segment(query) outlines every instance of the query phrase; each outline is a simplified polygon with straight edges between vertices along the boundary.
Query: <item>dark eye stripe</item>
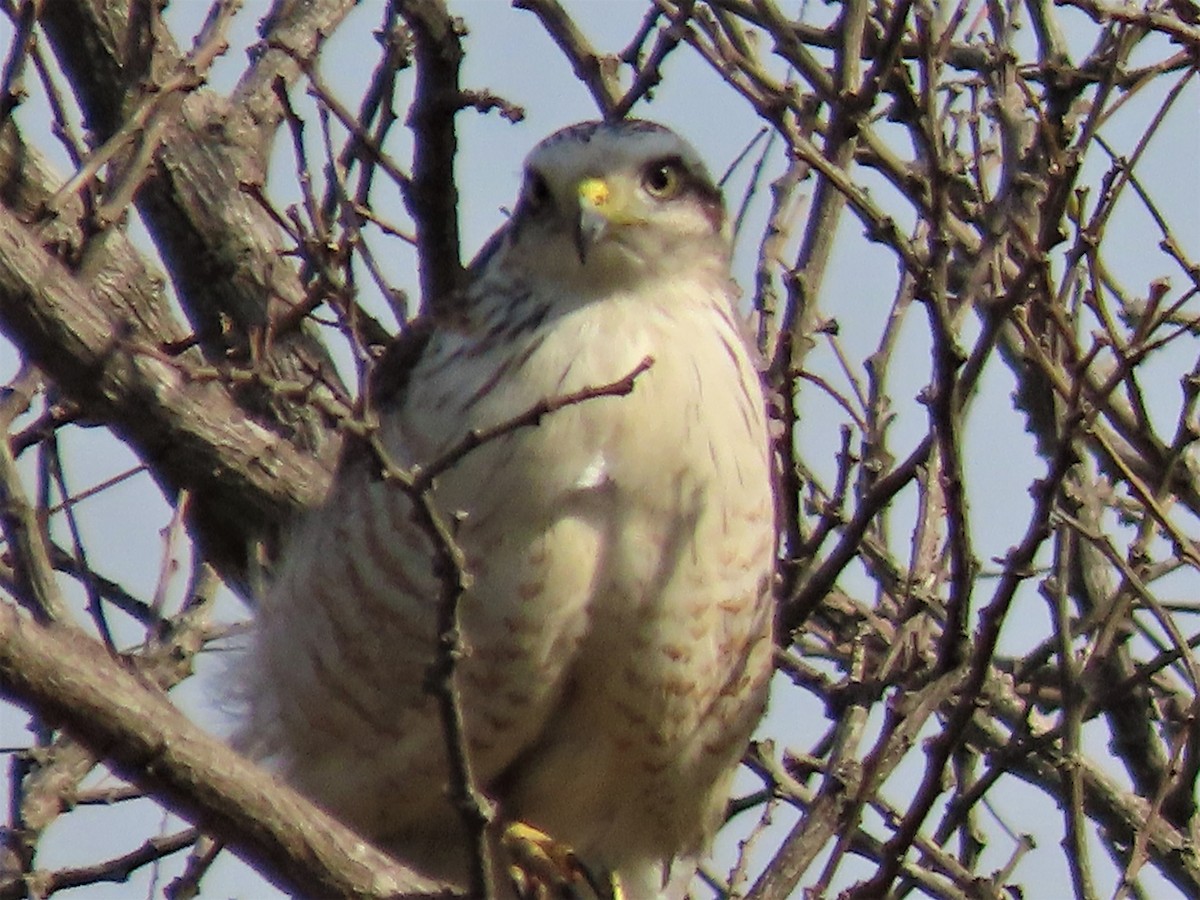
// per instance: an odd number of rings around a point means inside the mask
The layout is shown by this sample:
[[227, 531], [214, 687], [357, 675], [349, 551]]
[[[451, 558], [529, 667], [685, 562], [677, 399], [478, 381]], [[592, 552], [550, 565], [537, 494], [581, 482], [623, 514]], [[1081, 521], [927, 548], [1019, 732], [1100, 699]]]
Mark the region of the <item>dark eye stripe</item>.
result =
[[533, 208], [541, 208], [552, 202], [552, 195], [544, 176], [534, 169], [526, 173], [525, 185], [522, 192], [522, 198]]
[[691, 196], [697, 200], [715, 231], [719, 231], [723, 226], [725, 218], [725, 211], [723, 195], [719, 188], [713, 184], [707, 176], [681, 162], [680, 172], [684, 183], [678, 196]]
[[675, 158], [683, 183], [680, 196], [689, 195], [698, 199], [714, 221], [720, 221], [724, 215], [724, 204], [722, 192], [711, 182], [707, 176], [690, 167], [680, 158]]

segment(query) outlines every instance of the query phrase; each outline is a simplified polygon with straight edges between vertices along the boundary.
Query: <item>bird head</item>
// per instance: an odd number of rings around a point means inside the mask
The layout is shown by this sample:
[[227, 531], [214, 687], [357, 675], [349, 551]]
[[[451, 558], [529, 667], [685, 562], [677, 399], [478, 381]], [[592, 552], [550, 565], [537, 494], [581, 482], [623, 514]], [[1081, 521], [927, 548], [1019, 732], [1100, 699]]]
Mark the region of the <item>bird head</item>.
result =
[[722, 197], [695, 151], [673, 131], [649, 121], [625, 120], [617, 122], [585, 122], [563, 129], [541, 142], [526, 159], [524, 185], [509, 228], [508, 263], [545, 277], [607, 288], [625, 280], [689, 270], [700, 264], [728, 266], [729, 248]]

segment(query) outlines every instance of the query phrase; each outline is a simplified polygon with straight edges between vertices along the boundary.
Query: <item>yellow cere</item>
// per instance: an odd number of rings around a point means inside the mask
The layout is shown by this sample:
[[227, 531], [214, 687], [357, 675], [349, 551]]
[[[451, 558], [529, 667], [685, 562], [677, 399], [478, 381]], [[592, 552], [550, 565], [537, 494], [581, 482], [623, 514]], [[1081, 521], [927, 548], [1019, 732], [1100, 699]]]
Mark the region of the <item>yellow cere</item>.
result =
[[610, 188], [604, 180], [597, 178], [587, 178], [579, 183], [578, 192], [580, 199], [592, 207], [601, 207], [607, 204], [610, 198]]

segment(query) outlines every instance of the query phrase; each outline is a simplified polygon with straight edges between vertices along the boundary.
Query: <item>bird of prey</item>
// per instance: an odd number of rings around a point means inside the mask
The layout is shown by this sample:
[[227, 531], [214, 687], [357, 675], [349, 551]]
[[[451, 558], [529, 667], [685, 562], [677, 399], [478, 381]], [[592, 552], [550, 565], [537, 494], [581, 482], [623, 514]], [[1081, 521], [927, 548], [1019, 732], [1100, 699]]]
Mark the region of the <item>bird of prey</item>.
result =
[[[776, 547], [769, 444], [761, 379], [736, 310], [723, 199], [694, 150], [671, 130], [646, 120], [577, 123], [544, 139], [527, 158], [523, 186], [511, 217], [472, 267], [471, 281], [401, 339], [400, 365], [384, 365], [368, 400], [379, 452], [348, 451], [325, 503], [297, 531], [259, 610], [243, 686], [248, 707], [239, 742], [324, 806], [414, 868], [462, 884], [469, 850], [465, 827], [448, 798], [448, 753], [442, 718], [427, 675], [439, 652], [438, 607], [447, 574], [435, 568], [436, 540], [381, 464], [412, 472], [458, 447], [474, 432], [493, 432], [435, 478], [429, 495], [460, 550], [465, 589], [456, 607], [463, 648], [453, 671], [472, 773], [502, 822], [522, 824], [572, 850], [586, 865], [612, 874], [629, 900], [684, 896], [689, 868], [721, 822], [735, 767], [765, 703], [772, 659], [771, 594]], [[632, 388], [624, 397], [598, 390], [632, 376]], [[549, 411], [520, 427], [504, 427], [541, 406]]]

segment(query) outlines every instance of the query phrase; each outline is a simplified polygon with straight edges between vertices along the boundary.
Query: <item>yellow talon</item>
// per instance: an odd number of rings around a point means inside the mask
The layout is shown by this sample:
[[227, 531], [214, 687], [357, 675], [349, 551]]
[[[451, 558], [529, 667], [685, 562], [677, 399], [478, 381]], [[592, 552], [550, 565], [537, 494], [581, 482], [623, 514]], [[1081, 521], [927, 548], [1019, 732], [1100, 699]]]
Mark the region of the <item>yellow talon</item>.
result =
[[535, 827], [523, 822], [511, 822], [505, 826], [500, 842], [508, 858], [507, 870], [514, 888], [521, 900], [543, 900], [563, 896], [565, 891], [571, 891], [570, 896], [586, 900], [586, 895], [579, 893], [580, 889], [589, 889], [596, 900], [626, 900], [626, 895], [616, 874], [605, 873], [605, 877], [597, 878], [568, 845], [561, 843]]

